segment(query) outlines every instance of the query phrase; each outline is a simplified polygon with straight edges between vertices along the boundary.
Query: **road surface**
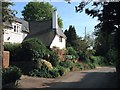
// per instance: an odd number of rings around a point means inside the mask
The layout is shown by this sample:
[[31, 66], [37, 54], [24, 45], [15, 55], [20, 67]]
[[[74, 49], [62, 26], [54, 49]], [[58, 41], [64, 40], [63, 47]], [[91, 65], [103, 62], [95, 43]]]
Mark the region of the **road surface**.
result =
[[113, 67], [99, 67], [93, 70], [78, 71], [74, 71], [70, 72], [63, 76], [59, 78], [53, 79], [40, 78], [26, 77], [25, 79], [25, 77], [21, 79], [20, 84], [21, 82], [21, 88], [117, 88], [118, 86], [115, 73], [115, 68]]

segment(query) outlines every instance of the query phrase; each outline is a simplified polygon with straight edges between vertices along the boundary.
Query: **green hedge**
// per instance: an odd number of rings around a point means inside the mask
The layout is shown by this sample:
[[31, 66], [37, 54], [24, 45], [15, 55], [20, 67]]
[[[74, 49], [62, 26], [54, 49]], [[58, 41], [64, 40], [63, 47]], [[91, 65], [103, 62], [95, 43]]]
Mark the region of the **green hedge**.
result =
[[6, 44], [4, 45], [4, 49], [5, 51], [9, 51], [10, 53], [10, 61], [17, 60], [15, 59], [20, 58], [15, 56], [17, 56], [19, 51], [20, 51], [21, 47], [21, 44], [13, 44], [9, 43], [11, 44]]
[[[28, 39], [22, 42], [22, 46], [21, 53], [22, 57], [23, 55], [26, 57], [23, 57], [27, 60], [36, 60], [38, 58], [43, 58], [47, 53], [48, 55], [49, 51], [42, 42], [35, 38], [32, 38]], [[19, 54], [20, 54], [20, 53], [19, 52]]]
[[20, 44], [6, 44], [5, 46], [5, 50], [6, 50], [10, 51], [11, 57], [10, 55], [11, 60], [20, 61], [25, 61], [36, 60], [38, 58], [44, 58], [44, 56], [49, 54], [50, 52], [43, 43], [39, 40], [35, 38], [31, 38], [29, 39], [28, 39], [24, 41]]

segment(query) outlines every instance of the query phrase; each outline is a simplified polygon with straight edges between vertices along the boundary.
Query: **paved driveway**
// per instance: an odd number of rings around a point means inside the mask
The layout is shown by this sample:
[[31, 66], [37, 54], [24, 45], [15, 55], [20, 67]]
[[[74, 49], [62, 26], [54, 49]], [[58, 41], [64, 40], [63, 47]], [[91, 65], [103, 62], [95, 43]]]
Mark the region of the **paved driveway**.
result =
[[115, 73], [115, 68], [113, 67], [99, 67], [97, 68], [92, 70], [78, 71], [74, 71], [70, 72], [63, 76], [59, 78], [54, 79], [38, 78], [25, 76], [24, 75], [20, 81], [21, 86], [19, 87], [24, 88], [117, 88], [118, 86]]

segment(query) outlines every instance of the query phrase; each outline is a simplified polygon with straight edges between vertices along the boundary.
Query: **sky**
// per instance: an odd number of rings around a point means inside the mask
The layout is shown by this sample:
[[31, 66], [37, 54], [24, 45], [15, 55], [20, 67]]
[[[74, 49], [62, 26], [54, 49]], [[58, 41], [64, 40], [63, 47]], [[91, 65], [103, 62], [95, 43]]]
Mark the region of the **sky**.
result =
[[[51, 5], [52, 3], [53, 7], [56, 7], [57, 9], [58, 14], [63, 21], [63, 27], [62, 29], [63, 31], [69, 28], [70, 25], [74, 26], [76, 30], [77, 35], [81, 36], [79, 37], [84, 37], [85, 33], [85, 26], [86, 28], [87, 33], [89, 33], [89, 34], [93, 32], [94, 30], [94, 26], [97, 25], [98, 22], [97, 19], [93, 19], [84, 13], [85, 12], [80, 13], [76, 13], [75, 10], [75, 6], [79, 5], [79, 2], [71, 2], [71, 4], [69, 4], [66, 2], [52, 2], [54, 1], [50, 2]], [[23, 17], [21, 13], [21, 12], [24, 8], [24, 6], [29, 2], [14, 2], [15, 5], [11, 7], [9, 7], [13, 10], [17, 10], [18, 13], [15, 15], [20, 18]]]

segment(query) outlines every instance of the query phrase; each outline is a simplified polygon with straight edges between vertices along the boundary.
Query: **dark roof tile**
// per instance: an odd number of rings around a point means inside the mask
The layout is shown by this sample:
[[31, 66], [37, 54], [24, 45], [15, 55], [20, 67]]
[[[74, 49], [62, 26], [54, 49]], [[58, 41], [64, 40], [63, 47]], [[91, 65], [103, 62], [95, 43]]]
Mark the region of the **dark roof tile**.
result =
[[60, 28], [58, 29], [60, 30], [56, 31], [52, 30], [52, 21], [41, 21], [43, 22], [36, 21], [38, 22], [31, 21], [33, 22], [29, 22], [29, 28], [30, 32], [25, 39], [32, 38], [37, 38], [41, 40], [46, 46], [50, 46], [56, 34], [63, 37], [63, 38], [67, 38], [66, 37]]

